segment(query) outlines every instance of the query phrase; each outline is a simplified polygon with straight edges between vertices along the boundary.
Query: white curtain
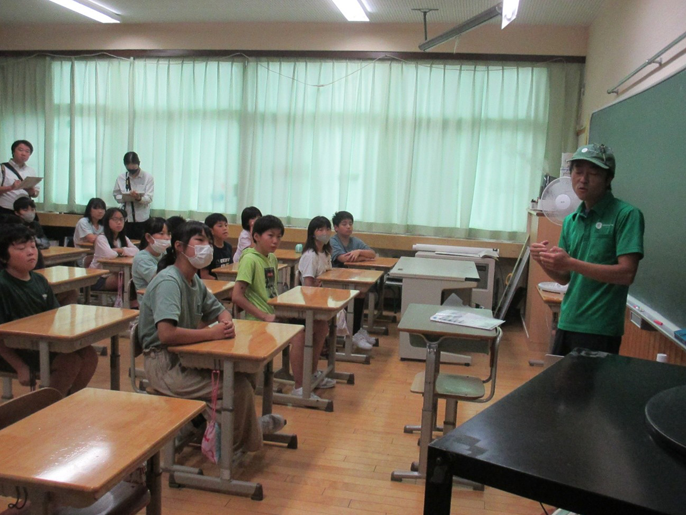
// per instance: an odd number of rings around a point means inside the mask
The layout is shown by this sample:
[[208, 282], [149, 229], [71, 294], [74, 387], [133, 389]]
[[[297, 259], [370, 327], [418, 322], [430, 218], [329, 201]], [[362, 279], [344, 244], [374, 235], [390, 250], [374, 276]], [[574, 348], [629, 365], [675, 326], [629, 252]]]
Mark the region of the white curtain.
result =
[[131, 149], [139, 153], [143, 169], [153, 174], [156, 184], [153, 209], [163, 215], [180, 214], [200, 219], [210, 212], [221, 212], [238, 221], [242, 208], [250, 204], [282, 218], [286, 224], [305, 226], [311, 217], [345, 209], [355, 214], [357, 230], [464, 237], [519, 238], [526, 229], [526, 205], [538, 193], [541, 173], [558, 173], [561, 152], [574, 150], [576, 118], [583, 65], [573, 64], [476, 63], [290, 59], [146, 59], [84, 58], [54, 59], [0, 60], [0, 149], [8, 149], [14, 139], [30, 139], [36, 149], [29, 163], [45, 176], [43, 198], [44, 209], [80, 211], [92, 195], [114, 204], [111, 193], [115, 177], [123, 171], [122, 156]]

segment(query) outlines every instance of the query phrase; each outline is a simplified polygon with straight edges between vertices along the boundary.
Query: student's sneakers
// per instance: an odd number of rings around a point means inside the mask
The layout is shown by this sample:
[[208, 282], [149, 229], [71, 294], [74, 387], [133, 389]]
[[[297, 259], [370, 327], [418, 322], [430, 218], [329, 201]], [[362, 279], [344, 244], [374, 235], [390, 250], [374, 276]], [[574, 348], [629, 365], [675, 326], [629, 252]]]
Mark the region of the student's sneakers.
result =
[[[296, 397], [303, 397], [303, 388], [301, 387], [299, 388], [294, 388], [290, 394]], [[310, 399], [313, 400], [323, 400], [313, 392], [310, 395]]]
[[[332, 379], [327, 377], [322, 380], [317, 386], [316, 388], [327, 389], [336, 387], [336, 381]], [[313, 374], [312, 379], [313, 383], [323, 374], [323, 370], [318, 370]]]
[[373, 345], [367, 341], [359, 330], [352, 338], [353, 344], [358, 348], [362, 350], [371, 350], [373, 347]]
[[262, 430], [263, 435], [273, 434], [279, 431], [286, 425], [286, 421], [281, 415], [275, 414], [267, 414], [260, 417], [260, 422]]
[[361, 328], [356, 334], [361, 334], [367, 343], [374, 345], [377, 343], [377, 339], [369, 335], [366, 329]]

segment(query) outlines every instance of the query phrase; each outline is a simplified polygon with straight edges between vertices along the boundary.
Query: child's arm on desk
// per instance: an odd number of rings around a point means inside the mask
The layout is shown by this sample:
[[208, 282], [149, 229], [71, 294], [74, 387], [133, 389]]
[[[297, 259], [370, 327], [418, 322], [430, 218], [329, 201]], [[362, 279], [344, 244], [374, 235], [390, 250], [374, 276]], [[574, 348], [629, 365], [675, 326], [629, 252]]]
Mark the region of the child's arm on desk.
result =
[[245, 293], [248, 287], [248, 283], [241, 281], [236, 281], [232, 295], [232, 302], [237, 306], [258, 319], [267, 322], [274, 322], [276, 319], [275, 315], [264, 312], [251, 303], [249, 301], [245, 296]]
[[167, 346], [184, 345], [206, 341], [228, 339], [235, 337], [235, 327], [228, 312], [224, 311], [219, 315], [217, 324], [209, 327], [205, 327], [194, 329], [190, 329], [178, 327], [172, 320], [163, 320], [157, 323], [157, 327], [158, 335], [161, 343]]

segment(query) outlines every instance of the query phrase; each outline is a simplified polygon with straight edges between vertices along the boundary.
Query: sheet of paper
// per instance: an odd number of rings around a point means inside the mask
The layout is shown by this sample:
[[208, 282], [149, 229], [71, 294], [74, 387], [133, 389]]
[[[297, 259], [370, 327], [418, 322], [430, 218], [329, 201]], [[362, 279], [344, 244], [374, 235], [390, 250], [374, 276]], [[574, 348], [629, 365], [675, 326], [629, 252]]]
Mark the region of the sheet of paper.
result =
[[455, 325], [459, 325], [478, 329], [491, 330], [504, 323], [504, 320], [494, 319], [496, 318], [485, 317], [471, 313], [466, 313], [461, 311], [451, 310], [443, 310], [430, 317], [430, 320], [442, 323], [447, 323]]
[[20, 189], [26, 189], [35, 187], [38, 184], [42, 181], [42, 177], [27, 177], [20, 183], [19, 188]]

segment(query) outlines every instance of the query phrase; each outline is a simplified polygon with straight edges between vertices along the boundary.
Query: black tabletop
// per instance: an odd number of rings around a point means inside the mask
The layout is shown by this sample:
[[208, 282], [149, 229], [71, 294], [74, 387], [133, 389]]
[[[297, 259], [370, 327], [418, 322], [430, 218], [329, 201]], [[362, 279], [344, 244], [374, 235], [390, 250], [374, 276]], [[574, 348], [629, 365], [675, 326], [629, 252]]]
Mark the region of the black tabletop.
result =
[[686, 384], [686, 367], [617, 356], [573, 353], [431, 445], [430, 454], [439, 453], [448, 460], [453, 474], [526, 497], [587, 515], [630, 514], [686, 515], [686, 458], [654, 441], [645, 418], [645, 408], [648, 401], [660, 391]]

